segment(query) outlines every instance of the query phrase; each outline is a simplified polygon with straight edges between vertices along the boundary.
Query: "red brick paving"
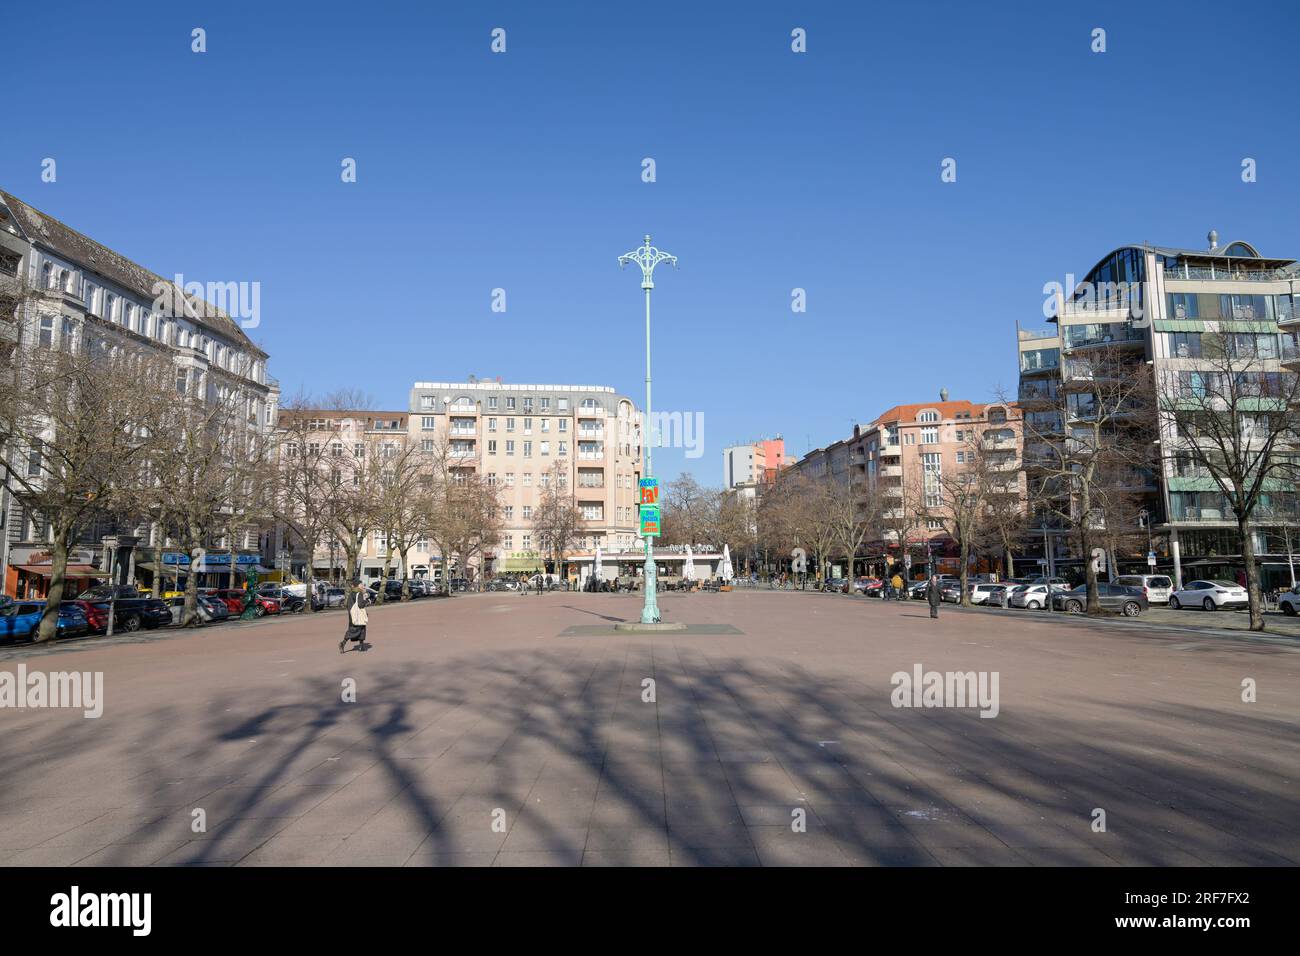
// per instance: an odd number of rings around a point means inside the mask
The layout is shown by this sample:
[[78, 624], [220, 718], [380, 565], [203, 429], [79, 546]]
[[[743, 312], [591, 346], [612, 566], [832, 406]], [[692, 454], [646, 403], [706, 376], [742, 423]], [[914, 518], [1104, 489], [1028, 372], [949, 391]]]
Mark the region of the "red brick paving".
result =
[[[0, 864], [381, 865], [716, 865], [1293, 864], [1299, 862], [1300, 654], [1292, 647], [1144, 630], [1129, 624], [1076, 626], [1043, 617], [945, 611], [933, 622], [923, 605], [762, 591], [662, 597], [666, 618], [739, 628], [742, 634], [558, 636], [567, 628], [635, 617], [636, 596], [486, 594], [374, 609], [369, 652], [337, 653], [344, 621], [339, 612], [23, 658], [29, 669], [104, 671], [107, 705], [98, 721], [68, 711], [0, 710], [4, 805], [0, 810]], [[918, 663], [927, 670], [998, 671], [1001, 713], [984, 720], [973, 710], [894, 708], [889, 677]], [[1257, 681], [1258, 703], [1241, 702], [1244, 678]], [[340, 700], [344, 679], [356, 680], [357, 703]], [[1095, 808], [1106, 811], [1106, 833], [1091, 828]], [[642, 702], [645, 678], [654, 679], [655, 703]], [[205, 833], [192, 828], [196, 808], [206, 813]]]

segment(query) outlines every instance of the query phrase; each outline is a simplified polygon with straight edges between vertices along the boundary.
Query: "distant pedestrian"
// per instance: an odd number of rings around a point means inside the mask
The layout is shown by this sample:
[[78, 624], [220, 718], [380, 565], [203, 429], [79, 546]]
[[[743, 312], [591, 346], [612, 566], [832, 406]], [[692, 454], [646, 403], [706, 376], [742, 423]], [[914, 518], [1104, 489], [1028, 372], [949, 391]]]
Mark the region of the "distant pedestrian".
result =
[[366, 642], [368, 619], [368, 613], [366, 609], [370, 602], [369, 593], [359, 578], [355, 578], [349, 591], [345, 605], [348, 616], [348, 623], [344, 638], [339, 645], [340, 654], [345, 652], [348, 641], [356, 642], [358, 650], [365, 651], [370, 645]]
[[938, 576], [932, 574], [929, 580], [926, 590], [926, 596], [930, 611], [930, 617], [937, 619], [939, 615], [939, 607], [941, 600], [941, 590]]
[[895, 572], [890, 581], [892, 591], [897, 599], [901, 600], [905, 597], [904, 588], [904, 581], [900, 574]]

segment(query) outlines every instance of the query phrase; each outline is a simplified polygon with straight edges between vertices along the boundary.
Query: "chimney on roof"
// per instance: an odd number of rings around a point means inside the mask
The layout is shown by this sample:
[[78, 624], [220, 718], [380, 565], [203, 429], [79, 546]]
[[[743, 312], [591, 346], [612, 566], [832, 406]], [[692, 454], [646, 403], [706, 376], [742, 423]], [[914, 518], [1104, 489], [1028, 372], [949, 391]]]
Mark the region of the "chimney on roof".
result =
[[949, 397], [949, 393], [946, 387], [940, 389], [940, 398], [941, 402], [947, 402]]
[[1211, 251], [1218, 247], [1218, 235], [1216, 230], [1212, 229], [1208, 234], [1207, 238], [1209, 242], [1209, 247]]

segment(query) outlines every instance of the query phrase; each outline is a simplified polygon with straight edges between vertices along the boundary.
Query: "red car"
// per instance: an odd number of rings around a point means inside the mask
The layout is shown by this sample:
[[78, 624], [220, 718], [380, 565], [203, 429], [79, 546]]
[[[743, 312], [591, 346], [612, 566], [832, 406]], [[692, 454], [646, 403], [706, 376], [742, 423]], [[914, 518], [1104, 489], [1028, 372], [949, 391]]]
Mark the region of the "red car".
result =
[[109, 616], [109, 602], [102, 602], [76, 599], [61, 602], [65, 605], [74, 605], [81, 609], [86, 617], [90, 632], [95, 633], [106, 632]]
[[[239, 615], [243, 613], [249, 592], [242, 589], [228, 589], [215, 592], [215, 597], [226, 604], [232, 615]], [[258, 616], [269, 614], [278, 614], [281, 609], [279, 601], [265, 597], [254, 592], [253, 597], [256, 609], [254, 613]]]

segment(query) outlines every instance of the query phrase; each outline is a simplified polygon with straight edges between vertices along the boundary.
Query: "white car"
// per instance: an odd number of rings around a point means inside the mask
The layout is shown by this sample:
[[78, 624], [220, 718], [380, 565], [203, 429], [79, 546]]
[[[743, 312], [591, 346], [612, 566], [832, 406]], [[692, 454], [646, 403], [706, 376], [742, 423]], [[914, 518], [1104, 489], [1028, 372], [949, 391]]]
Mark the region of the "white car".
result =
[[1278, 601], [1279, 607], [1286, 616], [1296, 616], [1300, 611], [1300, 594], [1293, 592], [1287, 592], [1280, 595]]
[[970, 586], [970, 602], [974, 605], [989, 603], [990, 596], [1004, 586], [993, 583], [980, 583]]
[[[1048, 584], [1032, 584], [1019, 587], [1012, 591], [1008, 600], [1010, 607], [1038, 610], [1046, 606], [1048, 598]], [[1054, 584], [1050, 586], [1054, 592], [1062, 592], [1069, 589], [1064, 585]]]
[[1248, 606], [1248, 594], [1246, 589], [1232, 582], [1204, 580], [1190, 582], [1183, 589], [1173, 591], [1169, 599], [1169, 607], [1174, 610], [1184, 608], [1199, 607], [1207, 611], [1213, 611], [1225, 608], [1244, 608]]

